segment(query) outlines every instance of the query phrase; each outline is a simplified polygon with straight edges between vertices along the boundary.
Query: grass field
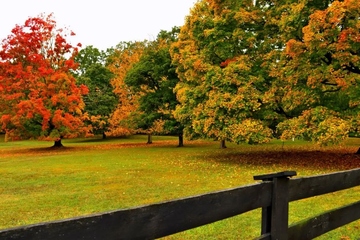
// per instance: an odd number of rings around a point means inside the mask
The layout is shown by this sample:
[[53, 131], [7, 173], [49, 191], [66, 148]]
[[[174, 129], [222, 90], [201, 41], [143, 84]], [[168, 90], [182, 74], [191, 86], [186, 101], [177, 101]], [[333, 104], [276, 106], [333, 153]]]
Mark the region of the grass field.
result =
[[[360, 167], [360, 156], [353, 154], [360, 145], [360, 139], [350, 139], [344, 146], [323, 148], [299, 141], [282, 143], [276, 140], [266, 145], [253, 146], [228, 144], [228, 149], [220, 149], [217, 141], [185, 141], [185, 148], [177, 148], [177, 138], [154, 136], [154, 144], [146, 145], [146, 136], [137, 136], [121, 139], [82, 139], [64, 140], [65, 147], [61, 149], [51, 149], [52, 142], [30, 141], [6, 142], [0, 134], [0, 229], [22, 225], [54, 220], [131, 207], [220, 190], [253, 183], [253, 175], [289, 170], [296, 170], [299, 176], [313, 175]], [[170, 236], [163, 239], [251, 239], [259, 235], [260, 223], [260, 211], [256, 210], [242, 215]], [[305, 218], [342, 205], [360, 200], [360, 187], [348, 190], [290, 203], [290, 224]], [[324, 235], [317, 239], [360, 239], [360, 220]]]

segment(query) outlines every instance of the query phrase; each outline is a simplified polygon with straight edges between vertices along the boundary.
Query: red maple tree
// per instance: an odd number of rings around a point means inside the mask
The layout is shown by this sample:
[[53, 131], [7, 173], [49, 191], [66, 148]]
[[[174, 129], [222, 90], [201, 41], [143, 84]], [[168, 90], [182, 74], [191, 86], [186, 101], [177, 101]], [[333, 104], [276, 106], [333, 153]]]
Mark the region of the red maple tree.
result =
[[77, 69], [77, 65], [74, 61], [74, 57], [78, 52], [78, 48], [82, 45], [73, 46], [67, 42], [66, 38], [75, 34], [67, 29], [57, 29], [55, 21], [52, 14], [45, 16], [44, 14], [27, 19], [23, 25], [16, 25], [9, 36], [3, 40], [0, 47], [0, 123], [8, 138], [15, 139], [36, 138], [56, 141], [54, 146], [62, 146], [61, 139], [78, 136], [87, 130], [83, 123], [83, 113], [84, 103], [81, 97], [89, 90], [84, 86], [76, 86], [76, 80], [70, 72]]

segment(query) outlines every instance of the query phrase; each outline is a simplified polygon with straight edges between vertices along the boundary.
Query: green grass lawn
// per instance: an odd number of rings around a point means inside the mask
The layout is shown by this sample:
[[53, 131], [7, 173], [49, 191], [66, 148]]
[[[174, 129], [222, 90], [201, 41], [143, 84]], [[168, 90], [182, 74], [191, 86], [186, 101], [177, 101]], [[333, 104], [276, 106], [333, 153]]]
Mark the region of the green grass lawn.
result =
[[[313, 175], [360, 167], [360, 157], [354, 154], [360, 145], [360, 139], [351, 139], [342, 147], [322, 148], [301, 141], [287, 142], [274, 141], [269, 144], [256, 146], [227, 144], [228, 149], [220, 149], [217, 141], [187, 141], [184, 148], [177, 148], [177, 138], [155, 136], [152, 144], [146, 144], [146, 136], [136, 136], [120, 139], [80, 139], [64, 140], [65, 149], [51, 149], [52, 142], [30, 141], [5, 142], [0, 134], [0, 229], [22, 225], [54, 220], [153, 203], [254, 183], [253, 175], [289, 170], [296, 170], [299, 176]], [[260, 227], [260, 211], [256, 210], [228, 219], [170, 236], [163, 239], [251, 239], [259, 235]], [[342, 205], [360, 200], [360, 187], [348, 190], [290, 203], [290, 224], [305, 218]], [[358, 239], [360, 235], [360, 220], [327, 234], [317, 239]]]

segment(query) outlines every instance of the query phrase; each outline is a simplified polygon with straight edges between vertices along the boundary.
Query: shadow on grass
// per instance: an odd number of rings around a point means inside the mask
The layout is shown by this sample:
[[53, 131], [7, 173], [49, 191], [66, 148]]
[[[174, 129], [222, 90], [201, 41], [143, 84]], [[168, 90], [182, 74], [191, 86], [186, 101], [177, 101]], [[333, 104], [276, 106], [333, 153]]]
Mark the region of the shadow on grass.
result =
[[61, 147], [56, 147], [52, 146], [48, 147], [43, 147], [33, 148], [23, 149], [24, 151], [41, 152], [61, 152], [82, 151], [90, 150], [107, 149], [126, 148], [137, 147], [141, 147], [148, 146], [144, 143], [111, 143], [113, 144], [108, 144], [88, 145], [83, 145], [71, 146], [65, 145]]
[[120, 140], [128, 139], [132, 139], [131, 138], [125, 137], [108, 137], [104, 138], [100, 137], [93, 137], [89, 138], [73, 139], [69, 139], [65, 141], [71, 143], [101, 143], [116, 142]]
[[316, 169], [329, 171], [334, 170], [344, 170], [356, 168], [360, 168], [360, 155], [348, 150], [344, 149], [342, 150], [325, 150], [321, 151], [317, 150], [274, 150], [252, 151], [237, 152], [231, 151], [226, 152], [226, 150], [221, 153], [219, 152], [211, 155], [212, 159], [223, 164], [237, 164], [255, 166], [260, 166], [279, 167], [285, 170], [310, 169]]
[[66, 146], [58, 147], [50, 146], [48, 147], [38, 147], [23, 149], [18, 150], [20, 151], [16, 151], [16, 153], [22, 153], [20, 154], [31, 153], [63, 153], [68, 152], [79, 151], [85, 147], [77, 146]]

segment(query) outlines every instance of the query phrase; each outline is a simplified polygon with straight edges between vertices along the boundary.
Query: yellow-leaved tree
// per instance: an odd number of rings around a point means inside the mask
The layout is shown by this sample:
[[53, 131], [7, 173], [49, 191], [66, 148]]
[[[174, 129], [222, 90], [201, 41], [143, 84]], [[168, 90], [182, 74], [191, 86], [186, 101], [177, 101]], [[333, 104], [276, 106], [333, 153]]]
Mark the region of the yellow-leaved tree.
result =
[[180, 81], [175, 88], [179, 104], [176, 110], [176, 118], [184, 124], [186, 133], [192, 136], [208, 137], [220, 140], [227, 140], [235, 142], [262, 143], [268, 142], [272, 137], [292, 138], [297, 137], [323, 144], [336, 144], [347, 138], [349, 132], [358, 132], [359, 120], [359, 81], [360, 67], [358, 59], [360, 53], [359, 20], [360, 2], [353, 0], [336, 1], [330, 0], [321, 1], [293, 0], [241, 0], [237, 1], [225, 0], [202, 0], [195, 4], [181, 29], [178, 41], [173, 44], [171, 53]]
[[[359, 130], [360, 96], [360, 64], [359, 60], [360, 54], [360, 2], [353, 0], [333, 1], [323, 8], [312, 11], [305, 26], [301, 30], [301, 36], [289, 39], [276, 68], [270, 73], [283, 83], [283, 94], [287, 97], [286, 108], [290, 110], [302, 106], [303, 110], [296, 117], [286, 120], [278, 126], [283, 139], [294, 137], [299, 137], [314, 141], [324, 145], [340, 143], [348, 137], [350, 132], [357, 134]], [[306, 5], [303, 4], [297, 11], [303, 12]], [[278, 95], [280, 91], [274, 91]]]

